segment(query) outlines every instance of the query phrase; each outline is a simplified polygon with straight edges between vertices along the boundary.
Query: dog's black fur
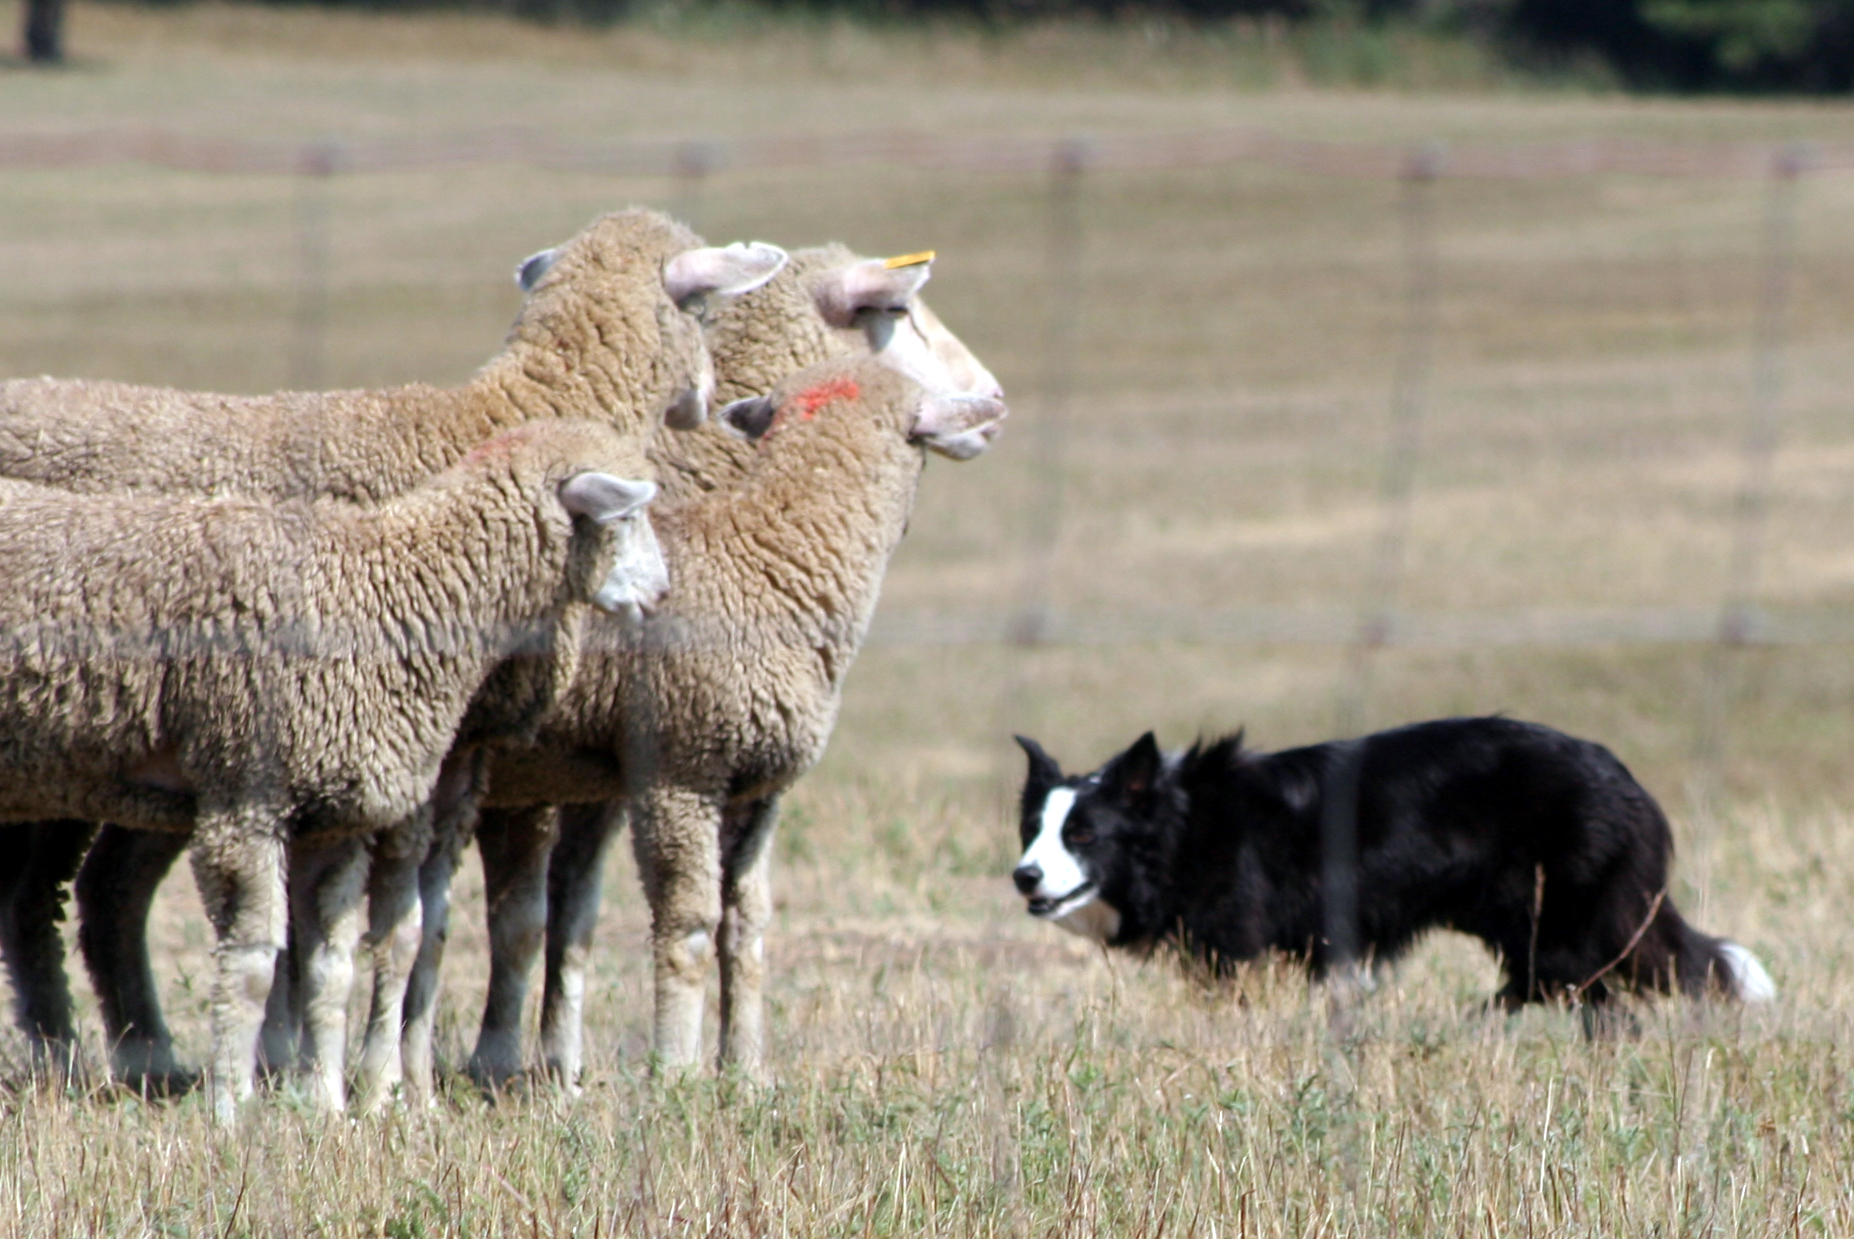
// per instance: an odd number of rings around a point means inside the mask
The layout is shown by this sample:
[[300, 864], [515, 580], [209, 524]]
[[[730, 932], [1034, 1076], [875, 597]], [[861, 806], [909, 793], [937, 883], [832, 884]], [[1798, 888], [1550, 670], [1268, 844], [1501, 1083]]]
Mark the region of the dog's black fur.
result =
[[[1390, 962], [1429, 928], [1448, 927], [1480, 937], [1500, 958], [1507, 981], [1497, 998], [1511, 1009], [1549, 996], [1602, 1003], [1617, 984], [1642, 991], [1746, 993], [1721, 942], [1689, 927], [1666, 894], [1672, 837], [1660, 807], [1608, 749], [1540, 725], [1489, 716], [1424, 722], [1347, 741], [1264, 754], [1243, 748], [1242, 732], [1165, 759], [1150, 732], [1091, 776], [1068, 776], [1034, 741], [1017, 737], [1030, 759], [1021, 826], [1026, 847], [1036, 837], [1051, 790], [1069, 787], [1077, 795], [1061, 830], [1062, 843], [1119, 921], [1107, 942], [1128, 948], [1170, 941], [1220, 969], [1278, 950], [1323, 971], [1332, 956], [1323, 938], [1322, 813], [1329, 796], [1356, 795], [1356, 942], [1363, 959]], [[1015, 876], [1021, 892], [1034, 897], [1036, 882], [1023, 865]], [[1052, 903], [1032, 897], [1032, 912], [1047, 916]]]

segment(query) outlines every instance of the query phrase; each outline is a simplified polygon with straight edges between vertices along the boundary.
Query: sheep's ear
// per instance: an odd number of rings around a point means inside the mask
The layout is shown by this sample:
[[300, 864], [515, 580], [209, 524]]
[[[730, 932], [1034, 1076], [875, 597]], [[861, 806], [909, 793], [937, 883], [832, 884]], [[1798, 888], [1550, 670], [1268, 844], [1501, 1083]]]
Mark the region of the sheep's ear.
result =
[[736, 243], [723, 247], [703, 247], [679, 253], [665, 264], [663, 275], [665, 289], [672, 300], [680, 304], [690, 299], [713, 293], [733, 295], [747, 292], [767, 282], [786, 264], [788, 254], [777, 246], [762, 242]]
[[640, 510], [656, 496], [658, 488], [654, 482], [643, 480], [630, 480], [599, 472], [583, 472], [563, 482], [559, 488], [559, 499], [570, 514], [587, 517], [600, 525], [610, 524]]
[[764, 436], [770, 428], [777, 414], [778, 406], [771, 396], [758, 396], [735, 400], [724, 407], [719, 414], [720, 423], [734, 433], [750, 441], [756, 441]]
[[872, 259], [855, 263], [830, 271], [814, 285], [814, 299], [825, 321], [841, 327], [851, 326], [861, 313], [869, 310], [892, 312], [907, 310], [914, 296], [930, 277], [932, 255], [908, 255], [901, 259]]
[[965, 394], [928, 393], [922, 399], [910, 434], [911, 438], [952, 459], [968, 460], [982, 453], [989, 445], [1008, 411], [1004, 402], [996, 397]]
[[516, 269], [514, 275], [515, 281], [524, 293], [531, 291], [557, 260], [559, 255], [559, 248], [555, 247], [538, 252], [523, 260]]

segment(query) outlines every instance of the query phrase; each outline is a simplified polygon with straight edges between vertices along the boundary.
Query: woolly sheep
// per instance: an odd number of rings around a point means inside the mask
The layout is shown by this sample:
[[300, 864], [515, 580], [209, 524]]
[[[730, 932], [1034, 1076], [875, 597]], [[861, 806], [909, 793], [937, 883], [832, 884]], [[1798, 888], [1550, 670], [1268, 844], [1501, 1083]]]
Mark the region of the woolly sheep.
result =
[[[491, 971], [480, 1034], [467, 1069], [480, 1081], [496, 1084], [521, 1070], [521, 1015], [535, 958], [546, 941], [546, 960], [541, 1032], [543, 1056], [551, 1073], [572, 1085], [581, 1060], [584, 975], [596, 926], [604, 852], [624, 817], [620, 805], [571, 804], [556, 815], [551, 804], [486, 809], [475, 830], [487, 886]], [[800, 250], [773, 280], [711, 314], [707, 338], [716, 363], [717, 399], [727, 401], [765, 394], [791, 372], [830, 358], [869, 355], [931, 389], [1002, 398], [999, 382], [916, 295], [931, 273], [931, 254], [887, 260], [861, 258], [839, 244]], [[738, 485], [754, 459], [754, 445], [716, 425], [656, 443], [650, 449], [668, 503]], [[407, 1013], [408, 1038], [424, 1043], [435, 985], [424, 976], [436, 966], [437, 949], [426, 949], [413, 979], [421, 1005]], [[460, 840], [433, 857], [425, 885], [438, 907]], [[429, 934], [442, 938], [443, 920], [435, 915], [426, 921]]]
[[[868, 354], [936, 389], [1002, 396], [997, 381], [916, 295], [931, 272], [931, 255], [898, 260], [862, 259], [840, 244], [795, 251], [788, 265], [760, 288], [721, 303], [709, 312], [708, 337], [720, 400], [763, 394], [791, 371], [831, 357]], [[600, 863], [619, 813], [597, 804], [566, 809], [560, 848], [554, 853], [555, 819], [551, 804], [488, 811], [478, 832], [490, 894], [491, 986], [471, 1072], [490, 1081], [505, 1078], [520, 1067], [520, 1013], [545, 919], [548, 948], [542, 1036], [548, 1064], [570, 1081], [577, 1076], [583, 972], [597, 915]], [[153, 891], [181, 848], [175, 839], [105, 828], [78, 877], [80, 939], [120, 1072], [162, 1084], [178, 1074], [149, 965], [145, 927]], [[437, 967], [447, 926], [449, 877], [470, 825], [468, 806], [455, 807], [421, 878], [424, 937], [405, 1002], [404, 1069], [415, 1093], [428, 1077]], [[653, 442], [650, 451], [668, 500], [737, 484], [754, 457], [752, 445], [713, 425]], [[295, 1038], [288, 1004], [279, 1002], [265, 1028], [267, 1061], [281, 1065], [292, 1056]], [[55, 931], [45, 958], [45, 1011], [69, 1012]], [[375, 1039], [391, 997], [377, 992], [365, 1059], [383, 1054]], [[62, 1028], [55, 1015], [39, 1020]]]
[[[680, 428], [701, 421], [713, 375], [696, 319], [681, 306], [753, 289], [784, 265], [784, 251], [762, 244], [704, 247], [682, 226], [655, 212], [635, 209], [602, 217], [565, 244], [524, 260], [516, 276], [527, 296], [504, 349], [467, 384], [449, 390], [416, 385], [377, 391], [224, 396], [92, 381], [20, 380], [0, 383], [0, 476], [50, 483], [71, 491], [129, 490], [181, 493], [227, 491], [284, 498], [322, 495], [372, 501], [399, 494], [454, 463], [484, 438], [534, 418], [593, 417], [642, 437], [658, 411]], [[79, 934], [100, 995], [117, 1070], [136, 1078], [177, 1075], [149, 972], [143, 923], [153, 886], [178, 854], [179, 841], [143, 835], [124, 838], [105, 828], [98, 856], [80, 879], [80, 905], [108, 907], [106, 931]], [[73, 858], [67, 823], [56, 826], [59, 842], [39, 841], [28, 826], [0, 831], [0, 854], [32, 859], [0, 893], [0, 948], [13, 979], [18, 1019], [36, 1046], [69, 1047], [75, 1035], [56, 924]], [[45, 858], [62, 853], [67, 863], [47, 868]]]
[[760, 244], [705, 249], [688, 229], [655, 212], [635, 209], [604, 216], [561, 247], [532, 256], [517, 273], [528, 294], [503, 349], [463, 386], [442, 389], [419, 384], [385, 389], [230, 396], [84, 380], [31, 379], [0, 382], [0, 475], [79, 491], [231, 492], [284, 498], [329, 496], [376, 502], [417, 486], [499, 432], [535, 419], [592, 418], [644, 439], [660, 415], [685, 428], [701, 421], [712, 386], [711, 366], [696, 318], [678, 308], [710, 293], [747, 291], [775, 273], [785, 260], [783, 250]]
[[[252, 1087], [252, 1051], [284, 926], [286, 844], [318, 842], [318, 834], [385, 830], [415, 818], [427, 803], [468, 710], [497, 712], [477, 695], [497, 669], [542, 647], [556, 659], [575, 657], [579, 644], [565, 632], [586, 607], [634, 610], [663, 590], [663, 562], [642, 510], [656, 487], [615, 475], [638, 470], [638, 444], [605, 426], [557, 421], [494, 437], [423, 487], [372, 509], [330, 499], [281, 503], [236, 496], [81, 495], [24, 482], [0, 482], [0, 556], [11, 588], [0, 598], [0, 821], [104, 820], [149, 830], [191, 830], [196, 879], [218, 935], [210, 1074], [215, 1115], [227, 1121]], [[341, 878], [323, 897], [353, 903], [355, 883]], [[313, 930], [329, 931], [344, 909], [329, 905]]]
[[[766, 858], [779, 795], [821, 756], [835, 719], [841, 686], [872, 615], [886, 563], [903, 534], [927, 448], [962, 461], [984, 450], [1006, 410], [996, 397], [931, 393], [873, 358], [823, 362], [786, 379], [771, 395], [730, 404], [725, 417], [757, 445], [740, 483], [726, 491], [662, 505], [655, 515], [673, 582], [637, 646], [625, 646], [595, 626], [578, 675], [530, 745], [493, 754], [488, 804], [509, 806], [625, 799], [653, 921], [657, 1054], [670, 1066], [690, 1065], [699, 1053], [704, 977], [718, 937], [722, 969], [723, 1056], [756, 1073], [761, 1061], [762, 936], [771, 910]], [[569, 1080], [578, 1067], [576, 1043], [557, 1066]]]

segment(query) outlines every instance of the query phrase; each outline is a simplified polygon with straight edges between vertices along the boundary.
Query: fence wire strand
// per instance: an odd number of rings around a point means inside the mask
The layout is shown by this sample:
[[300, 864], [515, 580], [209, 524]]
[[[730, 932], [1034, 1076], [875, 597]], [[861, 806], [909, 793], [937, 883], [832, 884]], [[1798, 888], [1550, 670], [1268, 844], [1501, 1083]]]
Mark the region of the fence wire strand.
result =
[[1702, 674], [1696, 760], [1698, 823], [1703, 831], [1713, 830], [1722, 796], [1736, 654], [1760, 638], [1756, 604], [1768, 533], [1776, 453], [1779, 445], [1784, 352], [1794, 264], [1796, 217], [1801, 180], [1810, 163], [1807, 148], [1795, 147], [1779, 153], [1771, 162], [1762, 229], [1759, 292], [1752, 348], [1750, 384], [1739, 454], [1739, 484], [1732, 512], [1730, 546], [1715, 639], [1707, 654]]
[[[1701, 679], [1695, 769], [1708, 806], [1723, 778], [1735, 654], [1748, 643], [1807, 644], [1854, 641], [1854, 622], [1838, 614], [1763, 617], [1755, 609], [1769, 522], [1794, 255], [1798, 186], [1805, 172], [1854, 171], [1854, 142], [1783, 146], [1759, 142], [1657, 142], [1613, 138], [1506, 145], [1399, 146], [1303, 140], [1252, 128], [1078, 138], [956, 137], [892, 131], [722, 139], [672, 138], [579, 143], [513, 130], [442, 140], [248, 141], [114, 127], [0, 134], [0, 167], [18, 170], [94, 167], [129, 162], [201, 173], [268, 173], [295, 176], [296, 285], [288, 349], [288, 379], [297, 388], [318, 388], [328, 379], [332, 186], [338, 176], [508, 162], [568, 172], [667, 177], [676, 214], [698, 223], [716, 176], [726, 172], [878, 163], [926, 170], [1046, 177], [1045, 266], [1048, 299], [1031, 452], [1035, 462], [1016, 595], [1007, 613], [883, 613], [873, 636], [881, 644], [999, 643], [1029, 646], [1137, 640], [1292, 641], [1345, 647], [1336, 713], [1339, 733], [1353, 736], [1367, 724], [1377, 655], [1389, 646], [1560, 645], [1710, 641]], [[1718, 610], [1709, 617], [1689, 607], [1418, 614], [1399, 608], [1425, 439], [1423, 422], [1437, 329], [1436, 187], [1440, 181], [1557, 179], [1614, 174], [1671, 178], [1762, 179], [1766, 186], [1752, 370], [1725, 582]], [[1377, 529], [1353, 612], [1234, 606], [1213, 611], [1088, 614], [1063, 607], [1055, 596], [1055, 564], [1063, 533], [1072, 418], [1086, 309], [1084, 270], [1088, 241], [1081, 211], [1085, 174], [1222, 167], [1247, 163], [1318, 176], [1399, 182], [1402, 339], [1392, 380], [1387, 438], [1377, 498]], [[1355, 852], [1354, 796], [1337, 787], [1324, 841], [1336, 864]], [[1349, 958], [1356, 930], [1342, 898], [1334, 902], [1326, 932], [1337, 958]], [[1000, 714], [1015, 709], [1030, 671], [1022, 654], [1005, 677]]]

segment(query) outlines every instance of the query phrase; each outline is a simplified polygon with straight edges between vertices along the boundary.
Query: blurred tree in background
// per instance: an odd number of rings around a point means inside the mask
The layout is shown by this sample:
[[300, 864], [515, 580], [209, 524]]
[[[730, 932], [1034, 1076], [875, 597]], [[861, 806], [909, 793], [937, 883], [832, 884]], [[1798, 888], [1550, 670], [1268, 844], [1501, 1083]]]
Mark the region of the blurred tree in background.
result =
[[59, 64], [63, 58], [62, 26], [64, 5], [62, 0], [27, 0], [24, 9], [23, 47], [25, 58], [31, 62], [41, 64]]
[[1634, 85], [1680, 89], [1729, 88], [1763, 90], [1847, 91], [1854, 83], [1854, 0], [1510, 0], [1499, 17], [1502, 30], [1525, 49], [1550, 55], [1600, 54], [1625, 80]]
[[[605, 25], [644, 17], [671, 24], [709, 14], [771, 13], [805, 17], [839, 17], [882, 24], [947, 18], [998, 29], [1025, 23], [1066, 19], [1143, 21], [1160, 18], [1213, 28], [1232, 24], [1300, 32], [1312, 37], [1391, 31], [1473, 41], [1526, 69], [1588, 76], [1591, 67], [1629, 87], [1675, 91], [1846, 92], [1854, 88], [1854, 0], [268, 0], [376, 9], [493, 8], [527, 20]], [[25, 0], [28, 56], [38, 61], [60, 57], [57, 29], [64, 0]]]

